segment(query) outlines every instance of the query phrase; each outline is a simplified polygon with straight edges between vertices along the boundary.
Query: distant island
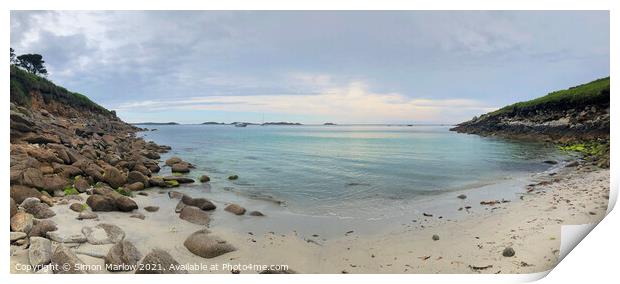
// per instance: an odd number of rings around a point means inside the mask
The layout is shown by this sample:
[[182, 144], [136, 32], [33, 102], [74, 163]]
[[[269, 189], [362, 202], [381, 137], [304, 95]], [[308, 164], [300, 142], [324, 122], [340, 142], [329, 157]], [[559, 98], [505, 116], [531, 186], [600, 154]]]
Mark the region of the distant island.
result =
[[268, 122], [261, 124], [265, 126], [270, 125], [303, 125], [300, 123], [284, 122]]
[[175, 122], [144, 122], [140, 123], [131, 123], [131, 125], [179, 125], [179, 123]]
[[329, 122], [322, 124], [327, 126], [331, 125], [337, 125], [337, 124]]
[[209, 121], [211, 122], [205, 122], [201, 124], [203, 125], [226, 125], [226, 123], [220, 122], [215, 122]]

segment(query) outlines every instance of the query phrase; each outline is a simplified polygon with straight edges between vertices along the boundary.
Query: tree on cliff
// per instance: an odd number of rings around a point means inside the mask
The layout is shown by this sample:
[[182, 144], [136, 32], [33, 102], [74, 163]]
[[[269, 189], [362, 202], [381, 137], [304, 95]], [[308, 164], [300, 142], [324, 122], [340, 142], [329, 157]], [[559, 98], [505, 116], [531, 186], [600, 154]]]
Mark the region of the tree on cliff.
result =
[[46, 62], [42, 59], [42, 55], [38, 54], [24, 54], [17, 57], [17, 63], [16, 65], [36, 75], [46, 75], [47, 71], [44, 65]]

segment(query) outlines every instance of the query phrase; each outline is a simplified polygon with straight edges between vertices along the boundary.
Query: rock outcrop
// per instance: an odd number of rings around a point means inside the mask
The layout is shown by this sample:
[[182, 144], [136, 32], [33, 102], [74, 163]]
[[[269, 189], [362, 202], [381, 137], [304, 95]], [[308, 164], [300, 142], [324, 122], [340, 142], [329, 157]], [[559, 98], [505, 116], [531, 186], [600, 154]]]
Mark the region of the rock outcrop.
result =
[[513, 138], [521, 138], [559, 142], [569, 142], [577, 140], [609, 139], [610, 131], [610, 81], [608, 77], [568, 89], [551, 93], [549, 95], [525, 102], [517, 103], [472, 119], [457, 125], [451, 130], [463, 133], [476, 134], [484, 136], [497, 136]]

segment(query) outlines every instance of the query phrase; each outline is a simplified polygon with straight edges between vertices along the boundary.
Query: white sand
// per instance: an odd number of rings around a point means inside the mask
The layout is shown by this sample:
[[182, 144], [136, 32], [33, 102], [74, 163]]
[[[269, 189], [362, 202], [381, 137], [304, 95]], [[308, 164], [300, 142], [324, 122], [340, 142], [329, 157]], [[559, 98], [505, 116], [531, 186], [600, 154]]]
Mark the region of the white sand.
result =
[[[356, 232], [343, 236], [326, 239], [289, 232], [285, 234], [277, 233], [244, 233], [223, 224], [242, 218], [247, 222], [260, 217], [236, 216], [223, 211], [224, 204], [217, 203], [216, 217], [225, 218], [225, 222], [212, 223], [211, 231], [236, 246], [239, 250], [211, 259], [204, 259], [189, 252], [182, 244], [188, 235], [202, 227], [182, 220], [173, 212], [178, 200], [169, 200], [166, 194], [158, 194], [158, 189], [149, 190], [149, 196], [135, 196], [140, 208], [150, 205], [160, 206], [160, 210], [154, 213], [138, 210], [146, 216], [145, 220], [128, 217], [132, 214], [116, 212], [99, 213], [99, 220], [75, 220], [76, 213], [68, 209], [68, 205], [57, 205], [51, 208], [58, 214], [51, 219], [58, 224], [59, 232], [66, 235], [79, 233], [83, 226], [93, 226], [100, 222], [113, 223], [125, 230], [128, 239], [134, 243], [144, 256], [152, 248], [159, 247], [171, 253], [176, 260], [183, 264], [205, 263], [211, 265], [218, 264], [217, 269], [194, 271], [201, 273], [230, 273], [230, 269], [222, 269], [222, 264], [283, 264], [300, 273], [525, 273], [545, 271], [553, 267], [558, 259], [560, 240], [560, 226], [567, 224], [581, 224], [597, 222], [603, 218], [607, 209], [609, 189], [609, 170], [583, 168], [564, 169], [551, 179], [560, 179], [547, 185], [537, 185], [527, 194], [528, 185], [523, 185], [523, 199], [491, 206], [473, 207], [466, 216], [458, 221], [441, 219], [434, 217], [411, 216], [418, 222], [407, 224], [394, 224], [389, 230], [361, 236]], [[26, 250], [12, 246], [11, 271], [15, 273], [15, 263], [28, 263]], [[97, 245], [81, 244], [75, 251], [105, 255], [111, 245]], [[80, 258], [89, 264], [103, 264], [103, 259], [79, 254]], [[515, 257], [502, 257], [502, 250], [509, 245], [516, 251]], [[241, 273], [255, 273], [255, 270], [245, 270], [241, 267]], [[437, 241], [431, 240], [434, 233], [441, 238]], [[489, 267], [485, 269], [476, 270], [469, 267]]]

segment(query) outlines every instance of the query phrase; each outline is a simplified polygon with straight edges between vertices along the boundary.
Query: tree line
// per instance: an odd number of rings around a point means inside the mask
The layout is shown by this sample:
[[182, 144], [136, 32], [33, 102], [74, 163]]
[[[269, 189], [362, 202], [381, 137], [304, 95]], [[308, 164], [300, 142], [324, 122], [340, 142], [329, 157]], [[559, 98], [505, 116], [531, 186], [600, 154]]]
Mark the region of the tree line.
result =
[[38, 54], [25, 54], [16, 56], [14, 49], [10, 47], [10, 61], [11, 65], [17, 66], [33, 74], [43, 76], [47, 75], [47, 71], [45, 66], [45, 62], [43, 59], [42, 55]]

